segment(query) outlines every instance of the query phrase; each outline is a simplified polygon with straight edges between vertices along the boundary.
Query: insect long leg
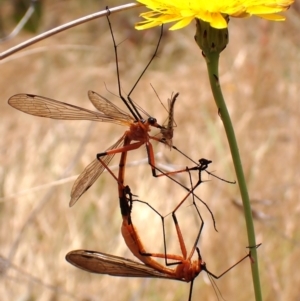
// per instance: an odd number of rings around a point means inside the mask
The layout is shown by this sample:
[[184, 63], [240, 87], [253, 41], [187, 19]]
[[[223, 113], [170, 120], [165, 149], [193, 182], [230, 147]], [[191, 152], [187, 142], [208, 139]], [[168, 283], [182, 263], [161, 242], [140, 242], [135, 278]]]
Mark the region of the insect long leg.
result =
[[[217, 275], [214, 274], [208, 270], [207, 270], [206, 265], [203, 261], [202, 267], [202, 270], [206, 271], [209, 275], [216, 279], [218, 279], [225, 275], [227, 273], [232, 269], [243, 261], [247, 258], [250, 257], [248, 258], [252, 259], [251, 254], [251, 249], [256, 248], [258, 248], [261, 244], [262, 243], [258, 244], [255, 246], [249, 247], [248, 246], [249, 250], [248, 254], [243, 257], [238, 261], [223, 272], [221, 274]], [[202, 259], [199, 248], [196, 248], [197, 253], [199, 258]]]
[[[204, 225], [204, 221], [197, 206], [195, 202], [195, 196], [194, 192], [197, 187], [202, 183], [201, 175], [201, 171], [199, 171], [199, 178], [195, 186], [192, 185], [192, 180], [190, 172], [189, 172], [191, 187], [191, 192], [193, 200], [193, 205], [195, 208], [201, 223], [199, 230], [192, 248], [188, 257], [187, 256], [187, 252], [182, 233], [178, 223], [176, 215], [176, 211], [180, 208], [185, 201], [187, 199], [183, 199], [176, 207], [172, 212], [172, 216], [177, 233], [178, 238], [182, 253], [184, 257], [184, 258], [188, 258], [190, 261], [195, 251], [197, 245], [199, 241]], [[172, 265], [167, 263], [166, 261], [166, 265]]]
[[[109, 17], [109, 15], [107, 15], [107, 19], [109, 26], [113, 43], [115, 55], [116, 67], [117, 74], [118, 84], [119, 95], [122, 100], [128, 109], [135, 118], [137, 120], [142, 119], [142, 117], [137, 109], [131, 104], [131, 107], [130, 105], [127, 101], [122, 95], [121, 90], [120, 75], [119, 71], [118, 58], [117, 44], [116, 44], [113, 32], [111, 23]], [[109, 12], [109, 9], [108, 10]]]
[[[162, 223], [163, 234], [164, 246], [164, 254], [154, 253], [144, 253], [140, 251], [141, 255], [155, 257], [160, 258], [164, 258], [166, 266], [177, 265], [182, 263], [182, 260], [187, 260], [185, 259], [191, 260], [195, 250], [198, 242], [200, 238], [201, 233], [204, 226], [204, 222], [199, 210], [195, 202], [194, 196], [194, 192], [197, 187], [202, 183], [201, 175], [201, 171], [199, 171], [199, 178], [197, 182], [193, 187], [192, 180], [190, 172], [189, 173], [190, 178], [191, 188], [186, 196], [182, 200], [175, 208], [172, 212], [172, 216], [174, 223], [182, 255], [178, 256], [176, 255], [168, 254], [167, 249], [166, 237], [165, 230], [165, 217], [163, 216], [154, 208], [148, 203], [140, 200], [133, 200], [143, 203], [147, 205], [160, 216]], [[200, 220], [201, 220], [201, 224], [196, 238], [192, 250], [187, 258], [187, 252], [186, 247], [182, 233], [176, 216], [176, 212], [182, 205], [187, 199], [191, 194], [193, 198], [193, 206], [195, 207]], [[175, 262], [169, 263], [167, 259], [180, 260]], [[129, 200], [132, 204], [132, 197], [130, 197]], [[202, 171], [206, 169], [203, 167]], [[132, 205], [129, 206], [132, 208]]]
[[[133, 144], [130, 144], [130, 138], [126, 136], [124, 138], [124, 145], [121, 154], [119, 166], [119, 173], [117, 181], [118, 185], [119, 194], [119, 198], [121, 198], [123, 194], [124, 183], [125, 179], [125, 167], [127, 156], [127, 151]], [[213, 162], [203, 158], [199, 160], [199, 164], [197, 167], [182, 169], [177, 173], [186, 172], [190, 172], [190, 170], [197, 170], [199, 174], [198, 182], [195, 187], [199, 186], [202, 181], [202, 171], [206, 171], [208, 165]], [[213, 214], [208, 205], [200, 198], [197, 195], [193, 194], [193, 197], [197, 198], [207, 209], [210, 213], [212, 218], [215, 229], [217, 232], [215, 219]], [[187, 198], [191, 192], [188, 188], [178, 181], [170, 176], [169, 174], [164, 174], [173, 181], [178, 184], [185, 189], [188, 193]], [[114, 175], [109, 169], [105, 162], [102, 161], [100, 154], [99, 153], [98, 159], [113, 176], [116, 179]], [[120, 150], [112, 150], [113, 155]], [[112, 153], [107, 152], [106, 155], [110, 154]], [[172, 174], [176, 174], [176, 172], [172, 172]], [[138, 146], [139, 143], [134, 144]]]
[[139, 111], [133, 102], [130, 96], [140, 80], [152, 62], [156, 55], [162, 38], [163, 32], [163, 26], [161, 27], [161, 31], [157, 45], [155, 51], [150, 60], [140, 75], [137, 80], [128, 94], [127, 99], [122, 95], [121, 87], [120, 76], [118, 61], [118, 53], [117, 46], [113, 32], [111, 23], [109, 19], [109, 15], [107, 15], [107, 18], [111, 35], [113, 43], [115, 55], [116, 67], [118, 83], [119, 96], [122, 100], [133, 116], [135, 117], [136, 121], [139, 120], [143, 120], [143, 118], [140, 113]]
[[[211, 161], [203, 158], [199, 160], [199, 164], [193, 167], [189, 168], [187, 167], [184, 169], [169, 172], [165, 172], [155, 166], [154, 161], [154, 154], [152, 146], [149, 142], [148, 144], [146, 144], [148, 152], [149, 164], [152, 168], [152, 171], [158, 170], [161, 174], [156, 176], [166, 176], [186, 190], [189, 191], [189, 189], [172, 177], [171, 176], [171, 175], [175, 175], [180, 173], [192, 171], [198, 171], [199, 175], [199, 181], [203, 181], [201, 179], [201, 175], [202, 171], [204, 171], [208, 174], [224, 182], [231, 184], [235, 184], [236, 182], [229, 181], [219, 177], [212, 173], [207, 170], [208, 165], [213, 162]], [[213, 221], [215, 230], [217, 231], [216, 224], [213, 213], [211, 211], [207, 204], [196, 195], [193, 196], [199, 200], [199, 201], [205, 205], [207, 209], [210, 213]]]
[[[161, 170], [157, 168], [156, 169], [160, 171], [162, 174], [166, 176], [179, 185], [187, 191], [189, 192], [190, 190], [185, 186], [181, 183], [169, 175], [177, 174], [185, 172], [189, 172], [194, 170], [198, 171], [199, 175], [199, 179], [196, 188], [202, 181], [201, 175], [202, 171], [205, 171], [211, 174], [206, 170], [209, 164], [213, 162], [211, 161], [203, 158], [199, 160], [199, 164], [195, 167], [182, 169], [181, 170], [173, 171], [169, 173], [165, 173]], [[207, 209], [210, 213], [212, 218], [215, 230], [217, 231], [216, 224], [213, 213], [212, 212], [207, 204], [200, 198], [197, 195], [193, 194], [195, 198], [197, 198]], [[154, 159], [154, 154], [153, 157]]]

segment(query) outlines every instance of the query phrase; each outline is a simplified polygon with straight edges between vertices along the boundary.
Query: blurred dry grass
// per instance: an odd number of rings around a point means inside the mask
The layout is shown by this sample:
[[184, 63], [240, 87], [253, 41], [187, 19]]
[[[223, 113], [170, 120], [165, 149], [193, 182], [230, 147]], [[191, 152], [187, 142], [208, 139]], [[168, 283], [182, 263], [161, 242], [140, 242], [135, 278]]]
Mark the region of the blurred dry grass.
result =
[[[117, 92], [116, 77], [112, 44], [106, 20], [100, 19], [60, 34], [0, 62], [1, 78], [0, 85], [1, 93], [0, 189], [1, 195], [0, 208], [1, 275], [0, 296], [4, 300], [187, 300], [189, 284], [151, 279], [125, 279], [94, 275], [76, 269], [65, 261], [65, 254], [72, 249], [91, 249], [131, 258], [120, 235], [120, 219], [116, 185], [105, 173], [72, 209], [68, 207], [70, 189], [74, 179], [52, 186], [57, 180], [78, 174], [94, 159], [96, 153], [108, 148], [125, 130], [115, 125], [49, 120], [23, 114], [7, 106], [7, 99], [14, 94], [24, 92], [42, 95], [92, 109], [87, 97], [87, 90], [94, 90], [102, 94], [108, 94], [103, 83], [112, 91]], [[299, 12], [292, 8], [285, 23], [270, 23], [258, 19], [230, 20], [230, 44], [221, 56], [221, 80], [236, 131], [251, 197], [260, 201], [252, 204], [257, 213], [263, 212], [266, 216], [256, 222], [257, 240], [263, 244], [259, 251], [264, 300], [299, 300], [297, 263], [300, 259], [299, 240], [299, 138], [299, 87], [300, 65]], [[224, 132], [211, 96], [201, 54], [193, 41], [194, 29], [192, 25], [183, 30], [165, 34], [159, 54], [135, 90], [132, 97], [148, 112], [162, 121], [166, 116], [149, 83], [153, 86], [164, 103], [172, 92], [181, 92], [175, 112], [177, 125], [174, 143], [194, 159], [204, 157], [214, 161], [210, 169], [226, 179], [234, 179], [234, 173]], [[243, 215], [230, 201], [239, 198], [238, 187], [212, 179], [198, 189], [198, 195], [209, 204], [216, 217], [219, 233], [214, 232], [210, 218], [203, 209], [206, 224], [200, 243], [203, 257], [211, 271], [218, 274], [244, 255], [247, 242]], [[153, 52], [158, 36], [158, 30], [137, 32], [132, 28], [138, 10], [118, 14], [111, 17], [117, 41], [124, 41], [119, 47], [122, 86], [125, 92], [129, 90]], [[164, 213], [168, 213], [184, 193], [169, 181], [151, 178], [149, 165], [142, 165], [128, 169], [127, 180], [134, 192]], [[94, 1], [83, 2], [79, 1], [46, 1], [42, 31], [103, 8]], [[225, 300], [254, 300], [248, 262], [244, 263], [216, 282]], [[154, 244], [161, 251], [160, 223], [147, 208], [139, 210], [137, 205], [135, 220], [152, 252]], [[193, 300], [218, 300], [204, 274], [195, 280]], [[157, 145], [154, 151], [164, 153], [158, 161], [184, 165], [188, 164], [176, 153]], [[184, 218], [180, 219], [189, 243], [193, 238], [194, 218], [183, 209]], [[29, 35], [23, 34], [11, 41], [0, 45], [1, 52], [26, 39]], [[145, 157], [145, 149], [141, 148], [128, 156], [132, 161]], [[32, 188], [47, 184], [34, 192]], [[116, 1], [111, 1], [110, 6], [117, 5]], [[12, 265], [7, 269], [8, 258]]]

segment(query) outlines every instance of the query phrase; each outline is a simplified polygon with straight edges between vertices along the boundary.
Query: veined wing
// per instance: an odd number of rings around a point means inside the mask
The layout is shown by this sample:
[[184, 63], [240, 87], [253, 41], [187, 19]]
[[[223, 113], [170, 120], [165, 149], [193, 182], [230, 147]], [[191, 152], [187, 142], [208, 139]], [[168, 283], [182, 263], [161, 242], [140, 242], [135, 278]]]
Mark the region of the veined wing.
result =
[[[73, 185], [71, 192], [71, 199], [69, 205], [71, 208], [77, 201], [94, 183], [103, 172], [105, 168], [100, 162], [97, 158], [91, 162], [78, 177]], [[116, 143], [106, 150], [107, 151], [108, 150], [115, 149], [122, 146], [123, 144], [124, 138], [124, 134]], [[110, 162], [113, 158], [115, 154], [111, 154], [103, 157], [100, 159], [108, 166]]]
[[110, 116], [99, 112], [93, 111], [86, 109], [70, 104], [62, 102], [52, 99], [41, 96], [29, 94], [16, 94], [8, 99], [8, 104], [17, 109], [25, 113], [37, 116], [63, 120], [89, 120], [101, 122], [108, 122], [117, 124], [122, 125], [130, 125], [131, 121], [130, 115], [122, 115], [122, 120], [121, 118], [117, 119], [113, 116]]
[[91, 102], [97, 110], [98, 110], [106, 115], [115, 117], [117, 119], [123, 120], [127, 120], [131, 122], [135, 122], [135, 119], [127, 113], [122, 110], [113, 103], [104, 97], [97, 93], [93, 91], [89, 90], [88, 92], [88, 96]]
[[182, 280], [160, 272], [150, 267], [138, 262], [129, 259], [100, 252], [84, 250], [75, 250], [70, 252], [66, 256], [66, 260], [71, 264], [83, 270], [93, 273], [101, 274], [105, 274], [113, 276], [128, 277], [138, 277], [159, 278], [170, 279], [182, 281]]

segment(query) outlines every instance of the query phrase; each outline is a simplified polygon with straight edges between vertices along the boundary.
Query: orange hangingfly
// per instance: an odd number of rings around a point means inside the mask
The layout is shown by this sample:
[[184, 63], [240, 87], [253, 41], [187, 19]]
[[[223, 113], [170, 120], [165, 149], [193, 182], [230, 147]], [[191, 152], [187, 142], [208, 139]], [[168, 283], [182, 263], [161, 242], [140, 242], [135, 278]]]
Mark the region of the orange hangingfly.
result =
[[[207, 270], [205, 262], [202, 259], [199, 248], [197, 246], [204, 224], [202, 217], [193, 199], [193, 203], [201, 221], [201, 225], [199, 230], [193, 247], [188, 255], [185, 244], [176, 215], [177, 209], [182, 205], [189, 195], [194, 195], [194, 191], [202, 182], [200, 178], [196, 185], [192, 187], [187, 195], [173, 211], [172, 215], [176, 230], [178, 241], [183, 255], [167, 254], [164, 225], [164, 218], [151, 206], [147, 203], [139, 200], [132, 200], [133, 195], [128, 186], [124, 187], [123, 194], [123, 198], [120, 198], [120, 204], [123, 221], [121, 231], [126, 244], [131, 251], [142, 263], [130, 260], [125, 258], [99, 252], [95, 251], [81, 250], [70, 251], [66, 256], [67, 261], [76, 267], [92, 273], [107, 274], [112, 276], [135, 277], [142, 277], [171, 279], [191, 283], [188, 301], [191, 301], [193, 285], [194, 279], [198, 276], [201, 271], [205, 271], [211, 276], [216, 279], [221, 277], [238, 264], [248, 257], [251, 257], [251, 251], [236, 263], [218, 276]], [[161, 216], [163, 222], [164, 244], [165, 254], [155, 253], [148, 253], [145, 249], [138, 233], [132, 222], [131, 216], [132, 204], [133, 201], [138, 201], [146, 204], [157, 213]], [[155, 258], [163, 258], [166, 262], [166, 267], [154, 259]], [[198, 258], [195, 260], [191, 260], [196, 249]], [[167, 259], [172, 260], [176, 260], [176, 262], [168, 263]], [[175, 269], [168, 267], [170, 265], [176, 265]]]
[[[165, 172], [161, 170], [155, 166], [155, 161], [153, 148], [148, 135], [141, 131], [135, 131], [135, 133], [141, 134], [143, 137], [133, 139], [128, 134], [124, 139], [123, 148], [120, 148], [121, 154], [119, 164], [119, 172], [117, 180], [118, 184], [119, 192], [119, 197], [121, 197], [124, 188], [125, 174], [125, 169], [127, 158], [127, 154], [129, 150], [139, 147], [143, 144], [145, 144], [147, 150], [148, 156], [148, 162], [151, 167], [152, 171], [152, 175], [155, 177], [166, 176], [181, 186], [185, 188], [181, 183], [171, 177], [172, 175], [187, 171], [187, 169], [183, 169], [175, 171], [169, 172]], [[160, 142], [164, 143], [171, 148], [175, 149], [195, 164], [196, 164], [196, 170], [200, 165], [194, 161], [187, 156], [174, 146], [172, 142], [173, 136], [174, 114], [175, 103], [180, 93], [175, 93], [173, 96], [173, 93], [169, 102], [169, 106], [168, 117], [166, 126], [160, 126], [160, 133], [155, 136], [150, 138]], [[118, 78], [119, 96], [125, 101], [122, 97], [120, 86], [119, 76], [118, 59], [117, 44], [116, 44], [111, 24], [109, 18], [107, 18], [112, 38], [115, 54], [116, 67]], [[116, 178], [112, 172], [109, 169], [106, 162], [104, 161], [103, 157], [108, 155], [113, 151], [108, 151], [97, 154], [97, 158], [104, 167]], [[136, 83], [130, 92], [129, 91], [128, 101], [137, 113], [139, 113], [138, 109], [129, 96], [136, 85]], [[144, 73], [146, 69], [145, 68], [138, 80], [139, 80]], [[141, 141], [136, 143], [132, 143], [132, 140]], [[155, 171], [159, 171], [160, 173], [158, 176]], [[152, 58], [156, 55], [157, 47], [156, 50]], [[151, 61], [150, 61], [146, 67], [147, 68]]]
[[[91, 102], [99, 112], [90, 110], [41, 96], [30, 94], [17, 94], [11, 97], [8, 102], [11, 106], [25, 113], [37, 116], [55, 119], [68, 120], [89, 120], [101, 122], [107, 122], [129, 127], [122, 137], [104, 152], [97, 155], [97, 159], [93, 160], [84, 170], [79, 176], [72, 187], [71, 194], [70, 206], [73, 206], [77, 201], [94, 183], [104, 170], [105, 168], [101, 162], [108, 165], [116, 153], [122, 153], [136, 149], [145, 144], [147, 148], [149, 163], [151, 166], [153, 176], [161, 176], [156, 174], [156, 170], [154, 156], [152, 146], [150, 140], [154, 140], [172, 146], [173, 129], [171, 125], [173, 121], [173, 111], [169, 115], [171, 118], [166, 128], [158, 124], [156, 119], [148, 115], [147, 119], [143, 118], [139, 110], [132, 100], [130, 96], [139, 81], [154, 58], [158, 50], [162, 35], [162, 30], [161, 32], [157, 46], [152, 57], [126, 98], [122, 95], [119, 74], [117, 48], [114, 38], [110, 22], [108, 17], [109, 25], [112, 35], [115, 51], [119, 96], [126, 106], [130, 113], [125, 112], [106, 98], [93, 91], [88, 91], [88, 96]], [[158, 128], [161, 131], [158, 137], [148, 135], [152, 127]], [[179, 93], [176, 93], [172, 98], [171, 103], [175, 103]], [[140, 108], [141, 111], [145, 112]]]

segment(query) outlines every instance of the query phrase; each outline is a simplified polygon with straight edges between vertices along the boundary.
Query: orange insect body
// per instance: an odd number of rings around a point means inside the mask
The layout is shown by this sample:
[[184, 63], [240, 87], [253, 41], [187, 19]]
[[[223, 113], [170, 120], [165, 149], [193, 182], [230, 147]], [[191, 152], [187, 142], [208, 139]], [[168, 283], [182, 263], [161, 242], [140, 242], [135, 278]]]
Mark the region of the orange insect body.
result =
[[[188, 282], [192, 281], [201, 271], [202, 260], [196, 260], [192, 261], [181, 256], [160, 254], [151, 254], [151, 256], [145, 256], [146, 251], [144, 248], [136, 229], [132, 224], [128, 225], [125, 217], [123, 219], [121, 230], [122, 235], [127, 246], [132, 253], [136, 257], [140, 260], [145, 264], [151, 267], [156, 270], [166, 274], [170, 276], [170, 278], [179, 279], [183, 281]], [[175, 269], [168, 268], [155, 260], [151, 257], [157, 257], [166, 258], [170, 259], [179, 260], [180, 262]]]
[[139, 236], [136, 229], [132, 224], [130, 226], [127, 222], [126, 217], [124, 217], [121, 229], [121, 233], [127, 246], [132, 253], [136, 257], [145, 264], [160, 272], [165, 273], [169, 275], [174, 275], [174, 271], [160, 264], [151, 257], [149, 256], [141, 255], [146, 252], [142, 244]]
[[[132, 201], [132, 195], [128, 186], [127, 186], [122, 190], [122, 194], [119, 199], [122, 217], [121, 233], [126, 244], [129, 249], [133, 254], [135, 256], [145, 264], [156, 270], [166, 274], [170, 276], [170, 278], [179, 279], [186, 282], [190, 282], [201, 272], [203, 264], [205, 265], [200, 257], [196, 260], [192, 261], [191, 258], [193, 255], [195, 250], [194, 246], [188, 258], [185, 244], [182, 235], [181, 231], [178, 225], [176, 217], [174, 217], [175, 225], [180, 245], [182, 251], [182, 255], [164, 254], [147, 254], [137, 230], [133, 224], [131, 219]], [[178, 261], [180, 263], [174, 268], [169, 268], [161, 264], [152, 258], [159, 258], [170, 259]], [[197, 185], [190, 190], [186, 196], [176, 208], [175, 211], [181, 205], [201, 182], [198, 182]], [[199, 237], [203, 226], [203, 222], [199, 232]]]
[[129, 131], [126, 132], [126, 136], [130, 139], [134, 141], [146, 142], [150, 140], [148, 139], [150, 138], [148, 132], [152, 131], [151, 130], [151, 126], [159, 127], [157, 123], [150, 125], [149, 121], [148, 120], [145, 122], [138, 121], [136, 122], [131, 124], [130, 127]]

